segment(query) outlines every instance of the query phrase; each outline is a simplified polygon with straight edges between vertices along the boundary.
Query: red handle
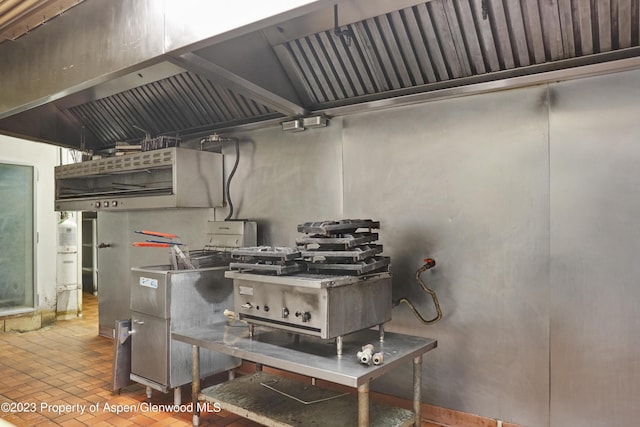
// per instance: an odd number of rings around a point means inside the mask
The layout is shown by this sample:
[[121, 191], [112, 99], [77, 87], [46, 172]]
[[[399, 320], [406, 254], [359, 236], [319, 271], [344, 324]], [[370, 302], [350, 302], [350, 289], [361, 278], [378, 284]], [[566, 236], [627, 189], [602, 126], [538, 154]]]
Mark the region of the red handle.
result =
[[142, 230], [140, 231], [135, 231], [135, 233], [153, 236], [160, 237], [168, 238], [171, 239], [179, 237], [175, 234], [169, 233], [158, 232], [154, 231]]
[[132, 243], [132, 246], [137, 247], [168, 247], [172, 246], [171, 244], [167, 243], [161, 243], [143, 242], [136, 242]]
[[430, 258], [425, 258], [424, 261], [426, 269], [429, 269], [435, 266], [436, 264], [435, 260], [434, 260]]

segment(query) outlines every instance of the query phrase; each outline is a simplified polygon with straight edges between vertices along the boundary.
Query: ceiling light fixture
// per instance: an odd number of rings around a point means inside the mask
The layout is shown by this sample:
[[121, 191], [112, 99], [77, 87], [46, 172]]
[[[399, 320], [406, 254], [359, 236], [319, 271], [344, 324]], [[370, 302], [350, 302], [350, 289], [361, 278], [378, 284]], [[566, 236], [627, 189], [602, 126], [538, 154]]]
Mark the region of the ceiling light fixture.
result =
[[295, 120], [287, 121], [281, 123], [282, 129], [283, 131], [287, 131], [294, 132], [304, 131], [304, 128], [302, 123], [302, 119], [297, 119]]
[[328, 118], [322, 115], [317, 116], [312, 116], [300, 118], [294, 120], [286, 121], [281, 123], [282, 130], [285, 131], [296, 132], [303, 131], [308, 128], [313, 128], [326, 127], [328, 124]]
[[309, 117], [306, 117], [302, 119], [302, 124], [304, 128], [309, 128], [326, 127], [328, 122], [327, 118], [324, 116], [313, 116]]

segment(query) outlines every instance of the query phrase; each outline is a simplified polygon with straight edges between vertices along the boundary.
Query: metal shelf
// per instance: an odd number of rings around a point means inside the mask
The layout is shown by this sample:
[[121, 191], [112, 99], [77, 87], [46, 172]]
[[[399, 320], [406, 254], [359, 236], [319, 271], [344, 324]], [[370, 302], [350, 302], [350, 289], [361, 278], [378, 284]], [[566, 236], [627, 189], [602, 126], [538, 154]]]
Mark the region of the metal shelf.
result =
[[[221, 409], [234, 413], [269, 427], [303, 427], [315, 425], [340, 427], [358, 425], [358, 403], [356, 395], [338, 392], [264, 372], [257, 372], [252, 375], [242, 377], [204, 389], [199, 396], [199, 400], [221, 405]], [[369, 407], [369, 427], [405, 427], [413, 424], [415, 418], [412, 411], [371, 401]]]

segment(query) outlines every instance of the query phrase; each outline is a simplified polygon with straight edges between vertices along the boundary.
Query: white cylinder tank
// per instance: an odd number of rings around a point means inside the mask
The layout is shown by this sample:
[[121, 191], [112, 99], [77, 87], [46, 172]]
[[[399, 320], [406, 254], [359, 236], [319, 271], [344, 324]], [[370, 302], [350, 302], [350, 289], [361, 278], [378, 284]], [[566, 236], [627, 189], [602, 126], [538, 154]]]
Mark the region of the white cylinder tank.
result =
[[76, 223], [70, 218], [64, 218], [59, 223], [57, 227], [57, 250], [56, 287], [57, 299], [56, 304], [57, 320], [76, 318], [80, 311], [80, 293], [78, 279], [78, 228]]
[[68, 218], [59, 223], [57, 229], [58, 244], [57, 249], [57, 286], [74, 285], [78, 284], [77, 260], [77, 254], [78, 250], [77, 243], [77, 224], [72, 220]]

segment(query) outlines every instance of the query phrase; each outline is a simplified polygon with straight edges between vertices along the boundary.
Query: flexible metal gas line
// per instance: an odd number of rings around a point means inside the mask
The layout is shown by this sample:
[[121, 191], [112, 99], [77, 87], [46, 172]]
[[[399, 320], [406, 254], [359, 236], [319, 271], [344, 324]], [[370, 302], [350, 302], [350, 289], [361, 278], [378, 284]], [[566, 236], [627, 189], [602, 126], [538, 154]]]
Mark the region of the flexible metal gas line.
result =
[[442, 313], [436, 293], [432, 289], [428, 288], [420, 276], [425, 271], [432, 268], [436, 265], [435, 260], [429, 258], [424, 260], [425, 264], [416, 271], [416, 280], [420, 285], [423, 290], [429, 294], [433, 300], [437, 313], [437, 315], [433, 319], [427, 320], [420, 314], [412, 302], [406, 297], [401, 298], [394, 303], [394, 307], [402, 303], [407, 304], [416, 317], [424, 324], [432, 324], [442, 319]]
[[226, 183], [226, 193], [227, 199], [229, 206], [229, 211], [227, 216], [224, 221], [230, 220], [234, 212], [234, 207], [231, 199], [230, 190], [230, 186], [232, 179], [236, 172], [238, 166], [240, 153], [239, 152], [239, 143], [238, 139], [234, 138], [235, 146], [235, 160], [234, 165], [230, 173]]
[[229, 206], [229, 210], [228, 214], [224, 220], [226, 221], [230, 220], [233, 215], [234, 211], [234, 206], [231, 197], [230, 192], [230, 188], [231, 182], [236, 172], [239, 162], [239, 140], [234, 137], [222, 137], [216, 134], [214, 134], [200, 140], [201, 150], [204, 150], [204, 145], [207, 143], [214, 143], [235, 142], [235, 160], [234, 165], [225, 184], [225, 196]]

